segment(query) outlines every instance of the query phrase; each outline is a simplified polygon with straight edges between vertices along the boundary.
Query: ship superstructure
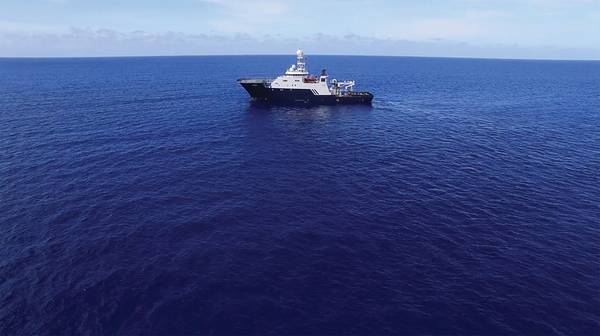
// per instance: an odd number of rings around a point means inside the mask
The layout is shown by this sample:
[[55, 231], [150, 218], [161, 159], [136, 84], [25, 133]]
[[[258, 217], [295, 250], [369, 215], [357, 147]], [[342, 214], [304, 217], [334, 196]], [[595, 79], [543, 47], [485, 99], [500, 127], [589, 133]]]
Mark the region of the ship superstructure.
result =
[[239, 79], [238, 81], [248, 92], [253, 99], [265, 102], [303, 104], [325, 104], [329, 105], [342, 104], [370, 104], [373, 98], [372, 94], [368, 92], [354, 92], [355, 82], [351, 80], [347, 81], [338, 81], [335, 79], [329, 81], [326, 70], [322, 70], [320, 76], [316, 77], [310, 75], [307, 69], [304, 54], [302, 50], [296, 51], [296, 63], [290, 66], [285, 73], [285, 74], [274, 79]]

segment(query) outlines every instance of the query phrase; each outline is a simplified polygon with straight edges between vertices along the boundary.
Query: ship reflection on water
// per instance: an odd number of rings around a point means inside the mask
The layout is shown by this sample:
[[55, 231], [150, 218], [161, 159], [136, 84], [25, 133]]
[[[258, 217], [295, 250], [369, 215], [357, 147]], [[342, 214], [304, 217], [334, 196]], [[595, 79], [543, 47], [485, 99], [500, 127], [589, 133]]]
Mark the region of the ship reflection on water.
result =
[[373, 107], [370, 105], [339, 105], [335, 106], [323, 105], [304, 106], [284, 105], [274, 105], [268, 104], [258, 101], [249, 101], [246, 110], [247, 113], [255, 116], [258, 115], [263, 115], [276, 114], [278, 118], [282, 118], [300, 121], [321, 121], [328, 120], [335, 117], [336, 114], [353, 112], [367, 113], [372, 111]]

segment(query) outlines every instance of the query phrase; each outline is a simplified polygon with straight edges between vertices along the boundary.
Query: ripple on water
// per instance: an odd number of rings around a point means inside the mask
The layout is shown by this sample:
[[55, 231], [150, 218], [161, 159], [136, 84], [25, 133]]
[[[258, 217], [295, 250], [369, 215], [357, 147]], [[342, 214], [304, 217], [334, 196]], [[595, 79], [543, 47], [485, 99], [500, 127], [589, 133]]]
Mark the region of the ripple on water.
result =
[[[596, 91], [600, 68], [597, 62], [551, 62], [314, 56], [316, 64], [336, 64], [339, 77], [352, 77], [377, 96], [372, 107], [324, 107], [302, 108], [271, 107], [249, 104], [245, 92], [234, 84], [243, 58], [227, 57], [143, 58], [74, 60], [0, 60], [0, 250], [0, 334], [78, 333], [127, 334], [203, 333], [302, 334], [597, 334], [600, 330], [599, 245], [600, 102]], [[287, 57], [244, 57], [244, 69], [257, 74], [277, 73]]]

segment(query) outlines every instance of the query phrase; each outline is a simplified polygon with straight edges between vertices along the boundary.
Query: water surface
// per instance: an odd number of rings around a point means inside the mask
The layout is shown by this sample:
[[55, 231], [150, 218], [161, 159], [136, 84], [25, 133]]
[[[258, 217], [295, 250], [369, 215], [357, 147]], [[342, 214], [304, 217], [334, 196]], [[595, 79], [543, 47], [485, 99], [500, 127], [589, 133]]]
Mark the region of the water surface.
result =
[[0, 67], [0, 334], [484, 334], [591, 335], [600, 333], [600, 62], [580, 62], [320, 56], [308, 57], [308, 68], [317, 74], [324, 67], [337, 79], [357, 79], [359, 89], [374, 92], [374, 106], [292, 108], [255, 106], [235, 80], [240, 77], [267, 77], [284, 71], [295, 59], [285, 56], [84, 59], [1, 59]]

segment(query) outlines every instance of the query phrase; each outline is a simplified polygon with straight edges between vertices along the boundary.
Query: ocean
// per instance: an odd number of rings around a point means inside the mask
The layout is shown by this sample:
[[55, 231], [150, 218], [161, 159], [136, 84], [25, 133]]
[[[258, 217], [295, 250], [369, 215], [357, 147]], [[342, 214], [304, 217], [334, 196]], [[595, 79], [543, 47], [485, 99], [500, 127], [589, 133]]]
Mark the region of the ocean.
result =
[[374, 93], [373, 106], [281, 107], [252, 104], [236, 78], [278, 76], [295, 61], [294, 56], [226, 56], [64, 59], [0, 59], [0, 335], [227, 334], [284, 335], [401, 335], [600, 335], [600, 62], [500, 60], [394, 57], [307, 56], [308, 68], [314, 74], [326, 67], [332, 78], [357, 80], [357, 89]]

